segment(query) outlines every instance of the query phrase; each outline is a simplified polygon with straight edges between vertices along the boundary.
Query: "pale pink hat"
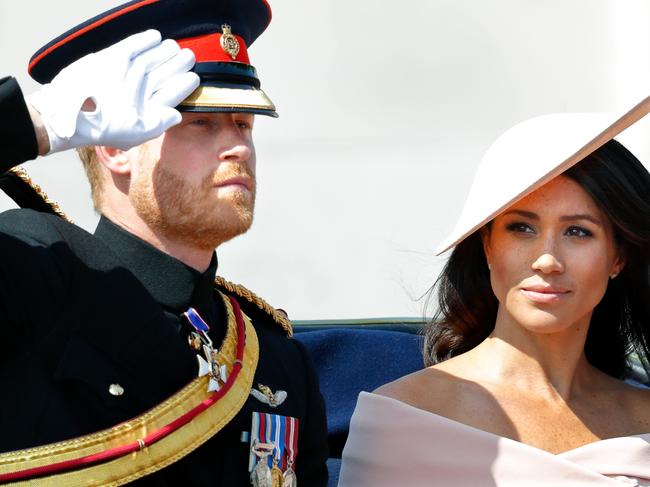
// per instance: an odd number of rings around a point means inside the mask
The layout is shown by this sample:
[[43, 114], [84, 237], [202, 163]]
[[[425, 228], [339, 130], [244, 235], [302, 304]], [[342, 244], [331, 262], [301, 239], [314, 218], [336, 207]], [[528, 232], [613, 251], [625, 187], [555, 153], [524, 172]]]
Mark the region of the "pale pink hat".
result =
[[507, 208], [577, 163], [645, 116], [650, 110], [650, 95], [621, 116], [601, 113], [568, 113], [544, 115], [527, 120], [511, 128], [498, 138], [484, 155], [476, 174], [463, 209], [454, 229], [448, 237], [435, 248], [435, 255], [440, 254], [459, 243]]

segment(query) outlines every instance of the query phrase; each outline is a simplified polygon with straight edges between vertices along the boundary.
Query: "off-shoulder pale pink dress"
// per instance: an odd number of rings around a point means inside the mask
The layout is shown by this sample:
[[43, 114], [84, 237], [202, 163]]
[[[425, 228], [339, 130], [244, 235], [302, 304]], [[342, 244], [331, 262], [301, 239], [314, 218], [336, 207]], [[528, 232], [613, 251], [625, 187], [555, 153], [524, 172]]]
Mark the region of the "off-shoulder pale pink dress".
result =
[[558, 455], [448, 419], [387, 397], [361, 392], [351, 421], [349, 438], [344, 449], [339, 487], [387, 486], [394, 487], [542, 487], [605, 487], [650, 486], [650, 434], [601, 440]]

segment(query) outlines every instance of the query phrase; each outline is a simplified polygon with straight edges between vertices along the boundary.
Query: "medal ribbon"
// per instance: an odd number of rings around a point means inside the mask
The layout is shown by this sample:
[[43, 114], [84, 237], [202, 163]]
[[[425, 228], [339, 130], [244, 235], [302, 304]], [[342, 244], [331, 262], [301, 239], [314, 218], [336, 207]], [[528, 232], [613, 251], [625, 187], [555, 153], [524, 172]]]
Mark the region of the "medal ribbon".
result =
[[[254, 446], [258, 443], [274, 445], [273, 439], [274, 435], [273, 421], [269, 414], [257, 412], [252, 412], [252, 421], [250, 441], [249, 472], [252, 472], [256, 465], [261, 459], [254, 452]], [[270, 469], [273, 464], [273, 455], [269, 455], [264, 458]]]
[[208, 324], [205, 322], [194, 308], [190, 307], [187, 311], [182, 314], [187, 318], [188, 321], [199, 333], [206, 334], [208, 333], [210, 329]]
[[[273, 438], [274, 422], [272, 419], [270, 414], [266, 413], [264, 414], [265, 422], [265, 442], [268, 444], [273, 444]], [[268, 455], [266, 458], [267, 463], [270, 469], [272, 467], [273, 455]]]
[[[267, 464], [271, 469], [275, 463], [283, 472], [287, 466], [295, 462], [295, 455], [297, 452], [297, 431], [298, 419], [291, 417], [267, 413], [253, 412], [250, 439], [249, 472], [252, 472], [259, 460], [258, 456], [254, 453], [253, 448], [257, 443], [263, 443], [270, 444], [274, 446], [273, 454], [266, 458]], [[286, 452], [290, 452], [288, 458]]]
[[256, 464], [257, 456], [253, 452], [253, 446], [256, 440], [260, 441], [259, 440], [260, 422], [260, 413], [256, 412], [252, 412], [252, 424], [251, 429], [250, 442], [251, 448], [249, 456], [249, 466], [248, 468], [249, 472], [252, 472]]
[[285, 417], [285, 443], [288, 449], [287, 456], [287, 466], [288, 466], [295, 470], [295, 464], [298, 451], [298, 430], [299, 422], [298, 418], [290, 417]]
[[278, 415], [273, 415], [275, 420], [274, 424], [275, 428], [274, 443], [275, 447], [274, 454], [275, 464], [282, 470], [284, 470], [284, 462], [285, 440], [285, 436], [283, 431], [283, 427], [286, 423], [286, 417]]

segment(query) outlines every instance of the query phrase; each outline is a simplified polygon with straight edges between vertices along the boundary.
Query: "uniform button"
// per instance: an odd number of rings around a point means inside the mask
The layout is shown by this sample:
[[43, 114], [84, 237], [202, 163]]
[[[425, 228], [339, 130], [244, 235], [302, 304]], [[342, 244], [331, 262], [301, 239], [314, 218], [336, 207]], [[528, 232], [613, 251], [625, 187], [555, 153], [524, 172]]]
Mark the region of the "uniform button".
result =
[[109, 387], [109, 393], [114, 396], [120, 396], [124, 394], [124, 388], [119, 384], [111, 384]]

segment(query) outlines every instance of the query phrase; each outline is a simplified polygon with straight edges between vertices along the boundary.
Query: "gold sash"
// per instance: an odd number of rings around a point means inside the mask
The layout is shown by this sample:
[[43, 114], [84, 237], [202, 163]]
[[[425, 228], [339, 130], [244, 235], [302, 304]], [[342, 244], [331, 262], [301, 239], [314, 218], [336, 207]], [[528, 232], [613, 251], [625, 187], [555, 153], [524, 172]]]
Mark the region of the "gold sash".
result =
[[[241, 369], [225, 394], [213, 404], [181, 427], [154, 443], [144, 446], [141, 450], [101, 463], [70, 471], [65, 471], [44, 477], [23, 480], [9, 484], [36, 486], [55, 485], [76, 486], [105, 485], [116, 486], [132, 481], [163, 468], [193, 451], [223, 428], [242, 408], [250, 392], [259, 356], [259, 346], [256, 333], [248, 317], [241, 312], [245, 326], [245, 343]], [[209, 399], [213, 393], [207, 392], [208, 375], [194, 380], [173, 396], [144, 414], [106, 430], [82, 437], [29, 449], [0, 454], [0, 475], [69, 461], [73, 462], [109, 450], [141, 441], [150, 434], [160, 430]], [[228, 330], [219, 354], [220, 363], [226, 364], [229, 378], [236, 361], [237, 341], [237, 326], [235, 313], [229, 298], [220, 293], [226, 306], [228, 317]]]

